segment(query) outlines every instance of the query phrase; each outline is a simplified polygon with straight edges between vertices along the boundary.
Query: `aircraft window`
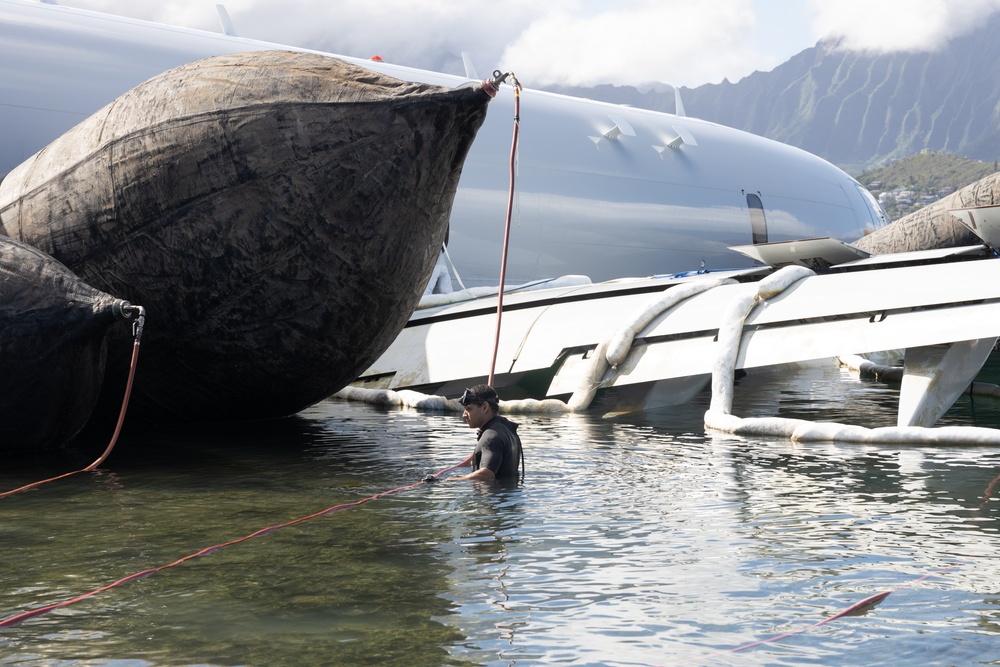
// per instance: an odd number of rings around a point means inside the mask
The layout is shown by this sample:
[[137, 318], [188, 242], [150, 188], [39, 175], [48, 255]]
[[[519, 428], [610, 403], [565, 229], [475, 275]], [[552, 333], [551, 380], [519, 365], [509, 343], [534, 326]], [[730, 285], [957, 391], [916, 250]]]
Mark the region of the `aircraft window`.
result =
[[880, 203], [869, 190], [859, 184], [855, 184], [867, 204], [872, 221], [876, 229], [877, 229], [890, 223], [888, 215]]
[[750, 216], [752, 235], [752, 244], [758, 244], [767, 243], [768, 239], [766, 219], [763, 205], [759, 195], [750, 192], [746, 197]]

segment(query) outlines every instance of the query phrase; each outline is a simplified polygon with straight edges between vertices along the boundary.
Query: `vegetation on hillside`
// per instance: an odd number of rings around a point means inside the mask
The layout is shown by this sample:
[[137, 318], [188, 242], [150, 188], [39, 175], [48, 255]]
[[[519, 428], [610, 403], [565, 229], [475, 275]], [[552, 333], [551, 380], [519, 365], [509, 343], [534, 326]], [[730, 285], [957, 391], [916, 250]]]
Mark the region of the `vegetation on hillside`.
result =
[[950, 154], [926, 151], [890, 163], [882, 167], [866, 170], [855, 178], [870, 190], [880, 201], [891, 219], [895, 220], [927, 204], [1000, 170], [997, 162], [987, 162], [969, 159]]

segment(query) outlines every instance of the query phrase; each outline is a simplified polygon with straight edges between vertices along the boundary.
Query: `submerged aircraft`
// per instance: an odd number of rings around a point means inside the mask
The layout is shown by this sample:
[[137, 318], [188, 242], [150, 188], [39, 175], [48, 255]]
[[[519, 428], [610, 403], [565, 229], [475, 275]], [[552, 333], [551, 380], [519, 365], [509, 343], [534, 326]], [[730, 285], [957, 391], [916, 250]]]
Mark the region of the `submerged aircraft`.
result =
[[[850, 241], [887, 222], [877, 202], [863, 186], [832, 164], [801, 150], [737, 130], [693, 118], [541, 92], [527, 88], [521, 93], [516, 206], [506, 277], [514, 284], [578, 273], [595, 281], [702, 269], [709, 270], [749, 267], [755, 262], [729, 247], [815, 237], [834, 237]], [[231, 28], [220, 34], [130, 19], [31, 0], [0, 0], [0, 137], [0, 177], [118, 95], [165, 70], [204, 57], [234, 52], [281, 49], [307, 51], [234, 36]], [[508, 192], [514, 96], [502, 90], [468, 155], [452, 211], [447, 248], [459, 281], [468, 287], [497, 284]], [[481, 80], [470, 71], [466, 77], [417, 70], [385, 62], [335, 56], [398, 79], [460, 88]], [[530, 85], [530, 72], [519, 72], [519, 78]]]
[[[997, 339], [1000, 261], [980, 245], [902, 262], [874, 257], [832, 239], [851, 242], [888, 223], [884, 211], [861, 184], [822, 158], [780, 143], [698, 119], [527, 89], [517, 97], [500, 91], [466, 158], [451, 211], [446, 242], [452, 273], [467, 294], [497, 284], [505, 231], [514, 111], [518, 108], [517, 184], [506, 276], [509, 284], [541, 283], [563, 275], [572, 282], [556, 293], [511, 297], [509, 324], [499, 345], [497, 385], [520, 395], [558, 398], [580, 394], [610, 412], [643, 409], [683, 401], [704, 386], [718, 361], [716, 341], [727, 323], [719, 319], [726, 295], [748, 298], [762, 274], [791, 261], [783, 252], [795, 250], [794, 262], [816, 270], [835, 266], [834, 275], [806, 277], [790, 288], [781, 307], [771, 297], [746, 318], [745, 338], [733, 348], [731, 368], [751, 368], [874, 350], [907, 348], [900, 426], [932, 424], [974, 376]], [[0, 165], [0, 178], [99, 108], [159, 73], [210, 56], [255, 51], [314, 51], [237, 37], [223, 12], [223, 34], [168, 26], [28, 0], [0, 0]], [[392, 347], [354, 382], [377, 390], [411, 388], [453, 393], [485, 377], [493, 309], [488, 299], [419, 309]], [[464, 77], [409, 68], [381, 61], [324, 54], [399, 80], [459, 88], [482, 84], [471, 68]], [[631, 337], [614, 358], [599, 353], [622, 318]], [[688, 295], [688, 286], [713, 274], [736, 281]], [[937, 287], [970, 283], [986, 289], [972, 295], [941, 294]], [[952, 377], [944, 386], [936, 379], [947, 369]], [[530, 71], [518, 77], [530, 84]]]

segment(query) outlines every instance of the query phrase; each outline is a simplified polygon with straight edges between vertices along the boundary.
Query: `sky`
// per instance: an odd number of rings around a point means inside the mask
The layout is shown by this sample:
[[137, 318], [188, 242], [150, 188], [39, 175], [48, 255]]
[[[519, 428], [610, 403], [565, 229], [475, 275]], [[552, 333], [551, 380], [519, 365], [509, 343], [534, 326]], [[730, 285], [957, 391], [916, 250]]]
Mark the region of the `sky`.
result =
[[213, 31], [221, 30], [215, 4], [224, 4], [239, 36], [363, 58], [378, 55], [388, 62], [462, 75], [461, 53], [466, 52], [482, 77], [497, 69], [514, 72], [524, 86], [612, 84], [642, 86], [658, 83], [690, 87], [727, 80], [736, 82], [755, 71], [768, 71], [821, 40], [848, 49], [876, 52], [935, 50], [970, 31], [988, 15], [1000, 10], [1000, 0], [620, 0], [601, 2], [590, 0], [57, 0], [61, 5]]

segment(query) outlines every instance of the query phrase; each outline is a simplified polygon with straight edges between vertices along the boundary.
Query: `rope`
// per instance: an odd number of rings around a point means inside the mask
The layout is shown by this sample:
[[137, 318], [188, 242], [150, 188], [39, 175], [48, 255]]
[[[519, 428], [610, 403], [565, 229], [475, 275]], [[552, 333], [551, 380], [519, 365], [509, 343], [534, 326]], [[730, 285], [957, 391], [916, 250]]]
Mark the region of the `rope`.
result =
[[145, 316], [143, 307], [133, 307], [138, 310], [139, 316], [133, 327], [134, 341], [127, 383], [124, 396], [116, 426], [112, 437], [102, 454], [93, 462], [84, 468], [66, 473], [47, 479], [35, 482], [15, 489], [0, 493], [0, 498], [2, 498], [40, 486], [44, 484], [63, 479], [79, 473], [92, 471], [105, 461], [112, 451], [120, 435], [132, 389], [139, 351], [140, 343]]
[[[31, 618], [59, 609], [64, 608], [129, 582], [163, 571], [199, 557], [208, 555], [223, 548], [241, 543], [257, 537], [263, 536], [284, 528], [292, 526], [339, 511], [359, 506], [370, 501], [403, 491], [413, 489], [427, 483], [427, 478], [418, 482], [381, 492], [359, 500], [332, 506], [320, 511], [287, 522], [266, 527], [242, 537], [208, 547], [167, 564], [137, 572], [73, 598], [25, 612], [0, 620], [0, 628], [14, 625]], [[428, 477], [437, 478], [464, 464], [464, 460]]]
[[[496, 328], [492, 356], [487, 384], [492, 387], [494, 383], [495, 366], [498, 354], [502, 315], [504, 287], [505, 282], [511, 221], [513, 208], [517, 150], [519, 131], [520, 101], [520, 84], [512, 73], [504, 76], [509, 76], [513, 80], [514, 94], [514, 116], [513, 133], [510, 157], [508, 202], [505, 223], [505, 228], [501, 259], [501, 264], [497, 305]], [[499, 76], [499, 70], [494, 75]]]

